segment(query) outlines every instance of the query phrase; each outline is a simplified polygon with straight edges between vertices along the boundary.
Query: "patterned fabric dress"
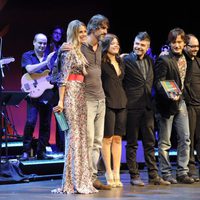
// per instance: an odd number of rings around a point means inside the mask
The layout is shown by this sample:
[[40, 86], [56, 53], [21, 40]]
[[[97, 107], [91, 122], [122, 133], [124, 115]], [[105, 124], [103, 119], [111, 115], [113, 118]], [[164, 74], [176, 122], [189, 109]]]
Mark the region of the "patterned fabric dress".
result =
[[66, 84], [66, 88], [64, 102], [64, 112], [69, 125], [69, 129], [65, 136], [65, 158], [62, 185], [61, 189], [57, 189], [57, 192], [66, 193], [79, 193], [86, 194], [98, 192], [93, 186], [92, 179], [92, 175], [89, 170], [88, 159], [87, 134], [86, 130], [87, 118], [87, 113], [85, 95], [85, 83], [76, 80], [66, 81], [69, 74], [83, 74], [83, 63], [78, 59], [77, 55], [74, 50], [69, 51], [69, 52], [62, 54], [61, 63], [61, 71], [64, 75], [61, 82]]

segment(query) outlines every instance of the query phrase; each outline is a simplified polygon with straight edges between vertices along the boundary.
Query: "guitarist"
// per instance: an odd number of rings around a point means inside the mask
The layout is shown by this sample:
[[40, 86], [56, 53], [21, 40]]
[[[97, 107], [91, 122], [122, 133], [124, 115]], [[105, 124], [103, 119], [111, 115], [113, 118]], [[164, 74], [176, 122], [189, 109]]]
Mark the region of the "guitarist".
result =
[[[37, 160], [47, 159], [51, 159], [53, 157], [50, 157], [45, 154], [46, 150], [46, 146], [49, 144], [50, 132], [50, 128], [52, 112], [52, 104], [50, 100], [53, 98], [53, 93], [52, 89], [46, 89], [40, 97], [36, 98], [27, 97], [26, 102], [27, 100], [27, 118], [24, 130], [23, 141], [23, 153], [20, 159], [22, 161], [28, 160], [30, 155], [31, 144], [33, 137], [33, 133], [36, 125], [37, 119], [39, 113], [39, 133], [37, 149]], [[49, 64], [51, 59], [54, 54], [54, 51], [47, 56], [45, 52], [47, 45], [47, 36], [41, 33], [35, 35], [33, 42], [34, 50], [27, 51], [22, 55], [21, 66], [22, 64], [23, 73], [29, 73], [30, 75], [34, 73], [41, 73], [45, 70], [49, 69]]]

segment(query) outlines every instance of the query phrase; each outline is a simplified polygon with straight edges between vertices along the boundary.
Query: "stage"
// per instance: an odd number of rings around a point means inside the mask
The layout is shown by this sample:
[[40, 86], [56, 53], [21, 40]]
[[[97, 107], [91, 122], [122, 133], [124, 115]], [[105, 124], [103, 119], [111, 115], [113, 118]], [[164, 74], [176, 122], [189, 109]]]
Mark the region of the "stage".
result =
[[[64, 161], [62, 153], [56, 153], [52, 146], [53, 152], [49, 155], [56, 157], [52, 160], [38, 160], [33, 157], [28, 161], [24, 161], [20, 162], [19, 159], [22, 152], [22, 142], [20, 138], [19, 141], [12, 141], [8, 142], [8, 157], [11, 164], [10, 168], [17, 166], [13, 172], [12, 176], [9, 179], [4, 176], [0, 180], [0, 199], [7, 200], [28, 200], [26, 199], [34, 200], [49, 199], [64, 200], [94, 199], [98, 200], [107, 199], [114, 199], [123, 200], [127, 199], [146, 200], [160, 200], [158, 199], [167, 200], [186, 200], [184, 199], [196, 200], [200, 199], [200, 182], [192, 184], [179, 184], [167, 186], [157, 186], [148, 184], [147, 171], [144, 162], [142, 146], [139, 141], [139, 153], [137, 158], [139, 165], [142, 179], [145, 183], [145, 187], [133, 186], [130, 183], [130, 178], [127, 169], [125, 155], [122, 156], [121, 165], [121, 180], [124, 184], [124, 188], [114, 188], [109, 191], [100, 191], [96, 194], [87, 195], [75, 194], [71, 195], [63, 194], [52, 194], [51, 191], [61, 185], [61, 180]], [[170, 151], [170, 158], [172, 162], [173, 172], [175, 175], [176, 151]], [[99, 178], [102, 182], [106, 183], [103, 166], [100, 163], [99, 168]], [[3, 160], [6, 159], [5, 143], [3, 143], [2, 148]], [[19, 174], [18, 178], [22, 181], [16, 181], [15, 176]], [[125, 151], [125, 143], [123, 140], [123, 154]], [[155, 153], [157, 159], [157, 149]]]
[[[141, 200], [175, 200], [173, 199], [180, 200], [196, 200], [200, 199], [200, 182], [188, 185], [189, 184], [179, 184], [167, 186], [159, 186], [149, 185], [148, 182], [146, 169], [141, 170], [141, 174], [142, 178], [146, 184], [144, 187], [134, 186], [130, 185], [130, 180], [127, 171], [121, 171], [121, 179], [124, 185], [124, 188], [114, 188], [109, 191], [100, 191], [95, 194], [86, 195], [78, 194], [52, 194], [51, 190], [60, 186], [61, 182], [61, 178], [57, 179], [52, 178], [51, 180], [35, 181], [31, 181], [28, 183], [24, 183], [10, 184], [0, 185], [0, 199], [5, 200], [9, 199], [14, 200], [28, 200], [26, 199], [35, 200], [41, 200], [41, 199], [45, 200], [49, 199], [64, 200], [95, 199], [93, 200], [111, 199], [126, 200], [130, 199]], [[105, 179], [103, 175], [100, 175], [99, 177], [105, 184]]]

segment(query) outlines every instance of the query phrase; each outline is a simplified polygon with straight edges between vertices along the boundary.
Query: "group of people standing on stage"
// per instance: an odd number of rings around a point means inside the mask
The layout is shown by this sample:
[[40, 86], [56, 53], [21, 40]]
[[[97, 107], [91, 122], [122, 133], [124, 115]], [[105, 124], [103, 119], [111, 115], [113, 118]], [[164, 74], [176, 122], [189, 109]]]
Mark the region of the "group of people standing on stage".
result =
[[[200, 163], [200, 136], [198, 123], [200, 115], [200, 65], [200, 60], [197, 56], [199, 49], [199, 43], [197, 38], [191, 34], [186, 35], [183, 29], [177, 27], [169, 31], [168, 38], [168, 51], [160, 54], [155, 61], [147, 54], [151, 40], [148, 32], [140, 32], [134, 37], [132, 53], [120, 57], [120, 41], [116, 35], [108, 33], [109, 21], [105, 16], [97, 14], [90, 19], [87, 25], [78, 20], [71, 21], [68, 25], [66, 35], [67, 41], [52, 51], [47, 52], [47, 38], [43, 33], [36, 34], [33, 43], [35, 49], [22, 54], [22, 65], [24, 72], [30, 74], [41, 73], [45, 70], [53, 71], [56, 66], [61, 75], [56, 85], [59, 96], [57, 102], [53, 101], [56, 92], [51, 89], [46, 89], [40, 97], [36, 98], [27, 97], [27, 120], [24, 132], [24, 152], [20, 160], [26, 160], [30, 157], [31, 142], [38, 112], [40, 116], [40, 131], [37, 149], [37, 159], [49, 159], [44, 152], [48, 143], [50, 134], [50, 124], [52, 112], [64, 112], [70, 130], [63, 132], [65, 146], [63, 178], [61, 187], [52, 191], [56, 193], [81, 193], [86, 194], [98, 192], [98, 190], [108, 190], [114, 187], [124, 187], [120, 177], [120, 166], [122, 146], [122, 137], [126, 135], [126, 158], [129, 171], [131, 185], [145, 186], [140, 176], [136, 156], [138, 145], [138, 139], [141, 138], [143, 144], [145, 161], [148, 170], [149, 182], [156, 185], [167, 185], [179, 183], [190, 184], [200, 180], [197, 172], [194, 151], [197, 150], [197, 159]], [[177, 159], [176, 178], [173, 174], [169, 158], [169, 151], [171, 147], [170, 137], [175, 131], [177, 135]], [[161, 81], [174, 80], [181, 90], [181, 94], [173, 94], [168, 98], [161, 85]], [[103, 184], [98, 178], [98, 165], [100, 150], [105, 166], [105, 174], [107, 185]], [[160, 176], [155, 157], [155, 121], [158, 129], [158, 143]], [[51, 63], [56, 54], [56, 64], [53, 68]], [[62, 30], [57, 28], [57, 32]]]

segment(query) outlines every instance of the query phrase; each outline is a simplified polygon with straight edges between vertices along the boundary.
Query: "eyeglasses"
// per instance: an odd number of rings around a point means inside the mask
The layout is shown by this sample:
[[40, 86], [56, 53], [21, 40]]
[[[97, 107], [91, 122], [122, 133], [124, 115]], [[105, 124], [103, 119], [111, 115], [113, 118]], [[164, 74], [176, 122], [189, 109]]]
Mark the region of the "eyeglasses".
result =
[[55, 34], [62, 35], [62, 34], [63, 33], [59, 32], [54, 31], [53, 33]]
[[189, 46], [191, 48], [199, 48], [199, 45], [191, 45], [187, 44], [187, 46]]

